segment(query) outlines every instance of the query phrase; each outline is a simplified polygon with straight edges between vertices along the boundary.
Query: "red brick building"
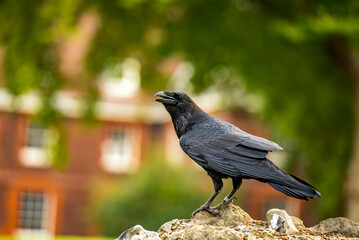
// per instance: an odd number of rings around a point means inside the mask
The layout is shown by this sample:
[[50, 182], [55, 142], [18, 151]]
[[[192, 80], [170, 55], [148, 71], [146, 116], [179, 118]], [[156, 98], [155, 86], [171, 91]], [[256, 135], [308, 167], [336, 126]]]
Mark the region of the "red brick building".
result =
[[[98, 234], [87, 213], [91, 188], [94, 179], [101, 177], [115, 178], [135, 172], [146, 158], [144, 154], [148, 143], [156, 139], [162, 142], [165, 150], [163, 154], [177, 155], [179, 159], [170, 159], [174, 161], [190, 161], [181, 151], [167, 114], [160, 104], [154, 104], [152, 98], [143, 98], [139, 101], [125, 99], [114, 101], [100, 101], [100, 123], [92, 128], [84, 127], [75, 112], [77, 101], [67, 94], [59, 96], [59, 108], [63, 114], [64, 127], [67, 133], [68, 163], [64, 171], [58, 171], [51, 168], [51, 156], [48, 151], [51, 141], [54, 136], [51, 129], [46, 129], [31, 121], [30, 117], [34, 108], [30, 100], [34, 96], [29, 96], [17, 113], [10, 113], [6, 107], [6, 100], [0, 106], [0, 234], [25, 234], [29, 233], [43, 235], [87, 235]], [[298, 200], [289, 198], [273, 189], [268, 185], [252, 181], [246, 181], [241, 190], [246, 197], [238, 202], [250, 213], [253, 218], [260, 219], [268, 208], [275, 206], [289, 209], [292, 214], [303, 218], [307, 216], [306, 207]], [[206, 108], [221, 118], [229, 121], [239, 126], [244, 130], [259, 136], [266, 136], [265, 129], [245, 112], [241, 111], [236, 113], [219, 111], [212, 107]], [[0, 98], [6, 99], [6, 94], [2, 91]], [[161, 136], [152, 136], [160, 132]], [[176, 150], [180, 154], [172, 154]], [[162, 131], [153, 131], [160, 128]]]

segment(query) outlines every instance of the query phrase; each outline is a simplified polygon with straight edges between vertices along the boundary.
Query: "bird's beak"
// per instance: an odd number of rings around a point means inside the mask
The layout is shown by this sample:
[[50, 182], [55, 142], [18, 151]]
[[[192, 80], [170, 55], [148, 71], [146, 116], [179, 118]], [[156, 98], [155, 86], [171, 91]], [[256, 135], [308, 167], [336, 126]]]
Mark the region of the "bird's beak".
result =
[[160, 98], [156, 98], [155, 101], [160, 102], [164, 104], [172, 105], [176, 105], [177, 104], [177, 100], [173, 97], [169, 95], [172, 93], [169, 92], [162, 91], [158, 92], [153, 96], [158, 97]]

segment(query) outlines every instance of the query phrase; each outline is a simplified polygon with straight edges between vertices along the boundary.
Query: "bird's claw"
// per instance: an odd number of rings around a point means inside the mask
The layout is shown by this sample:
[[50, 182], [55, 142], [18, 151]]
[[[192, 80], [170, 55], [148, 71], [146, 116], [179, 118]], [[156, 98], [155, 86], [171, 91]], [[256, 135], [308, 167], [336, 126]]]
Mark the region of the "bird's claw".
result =
[[192, 217], [194, 217], [198, 212], [202, 211], [206, 211], [211, 214], [215, 216], [218, 216], [219, 218], [220, 214], [220, 213], [214, 210], [208, 206], [201, 206], [201, 207], [197, 209], [192, 213]]

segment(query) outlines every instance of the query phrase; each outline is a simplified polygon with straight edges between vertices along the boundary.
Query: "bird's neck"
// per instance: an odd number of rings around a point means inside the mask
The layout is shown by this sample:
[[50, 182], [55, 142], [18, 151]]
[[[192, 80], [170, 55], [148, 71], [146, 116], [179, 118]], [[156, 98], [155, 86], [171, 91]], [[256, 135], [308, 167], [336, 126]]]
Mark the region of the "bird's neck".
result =
[[179, 113], [171, 114], [172, 122], [174, 126], [177, 137], [179, 138], [188, 131], [196, 124], [200, 123], [201, 116], [206, 115], [206, 113], [201, 110], [199, 111], [192, 112], [188, 111], [181, 113]]
[[186, 127], [188, 123], [188, 119], [185, 116], [181, 115], [175, 118], [172, 118], [173, 125], [178, 138], [180, 138], [186, 131]]

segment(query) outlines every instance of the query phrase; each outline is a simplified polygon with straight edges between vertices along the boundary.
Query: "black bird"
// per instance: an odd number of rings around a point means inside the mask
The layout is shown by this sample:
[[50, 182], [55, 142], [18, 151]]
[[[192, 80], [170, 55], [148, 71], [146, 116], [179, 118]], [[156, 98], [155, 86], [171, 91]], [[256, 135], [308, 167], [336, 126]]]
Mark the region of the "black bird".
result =
[[221, 204], [227, 204], [231, 202], [234, 194], [239, 188], [243, 179], [255, 179], [262, 182], [267, 183], [277, 190], [291, 197], [306, 200], [309, 198], [320, 197], [320, 193], [312, 186], [303, 180], [282, 170], [271, 161], [266, 158], [268, 152], [283, 150], [278, 144], [265, 139], [247, 133], [233, 125], [208, 114], [201, 109], [189, 96], [181, 92], [170, 92], [162, 91], [155, 94], [158, 102], [162, 103], [170, 115], [182, 149], [186, 154], [207, 171], [213, 182], [215, 191], [205, 204], [193, 212], [192, 216], [203, 210], [215, 215], [220, 215], [209, 206], [214, 199], [220, 192], [223, 186], [222, 178], [231, 178], [233, 182], [233, 189]]

